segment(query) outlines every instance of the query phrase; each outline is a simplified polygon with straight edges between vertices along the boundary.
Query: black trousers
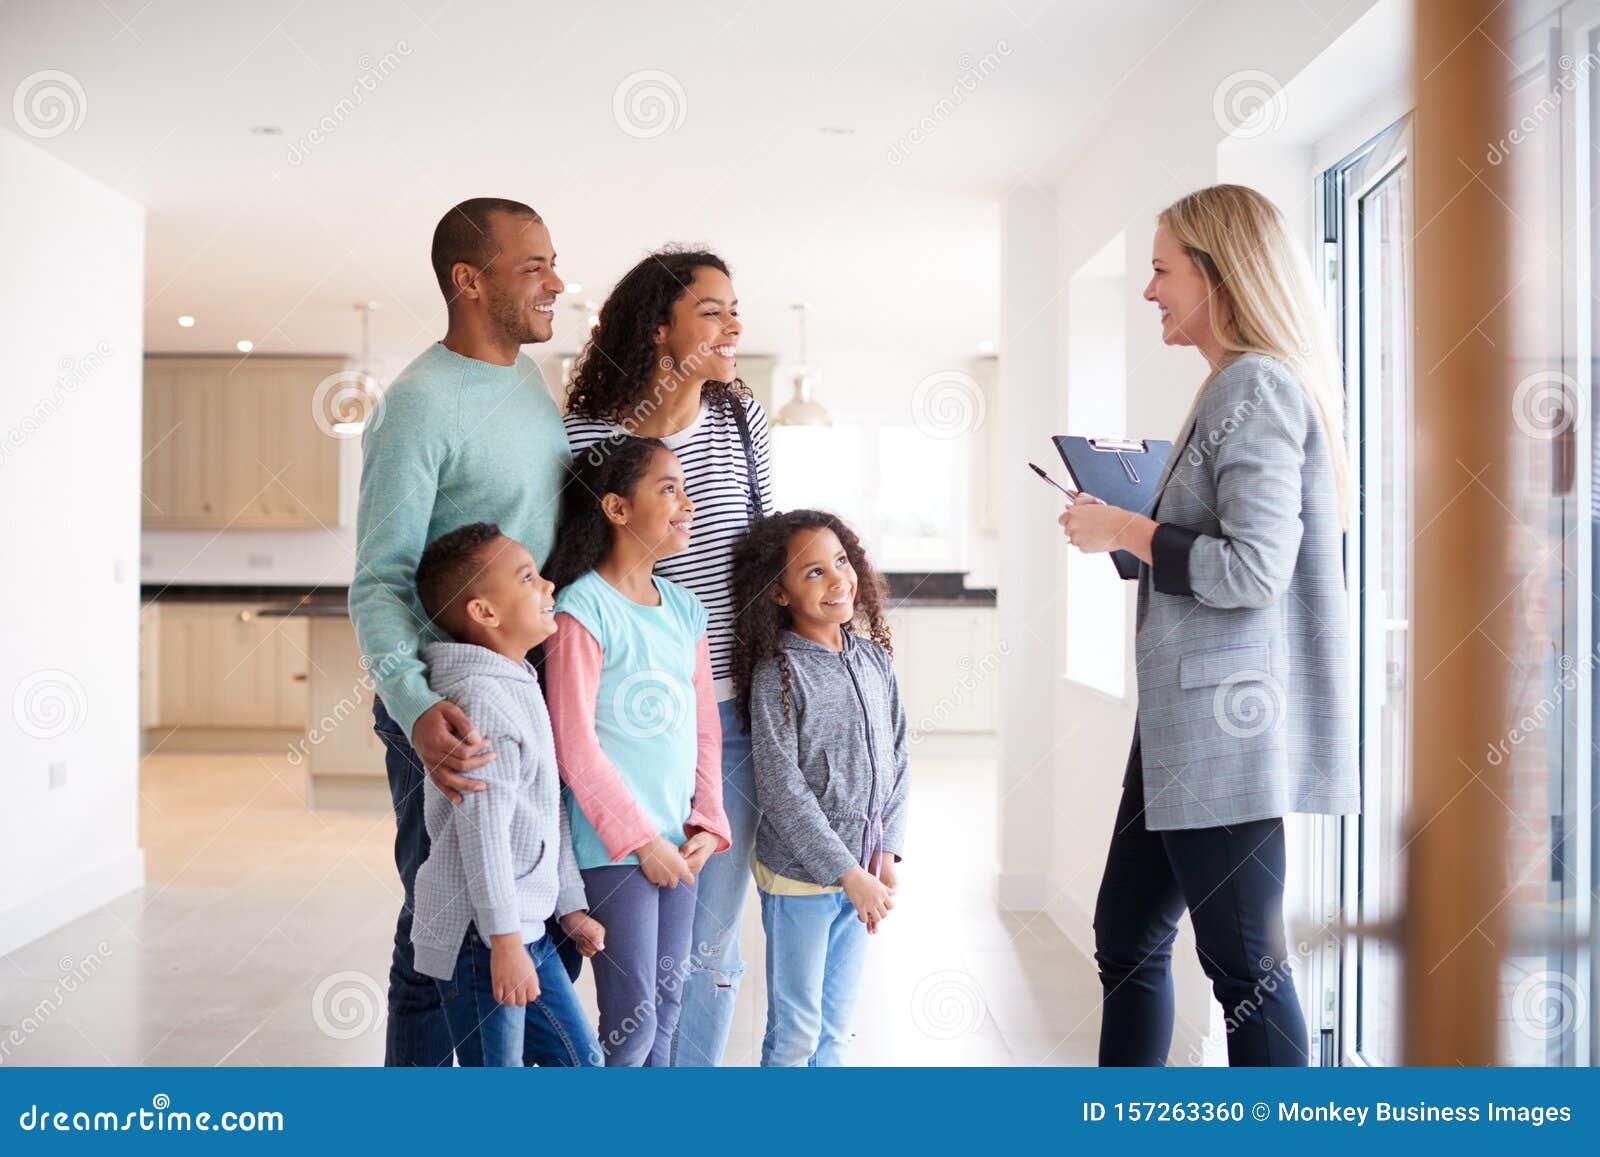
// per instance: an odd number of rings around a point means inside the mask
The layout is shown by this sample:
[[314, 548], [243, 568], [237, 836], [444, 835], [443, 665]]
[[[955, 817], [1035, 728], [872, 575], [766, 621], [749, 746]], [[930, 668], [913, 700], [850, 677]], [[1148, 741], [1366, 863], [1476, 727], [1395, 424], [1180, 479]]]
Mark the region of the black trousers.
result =
[[1281, 818], [1200, 829], [1152, 832], [1145, 829], [1142, 766], [1136, 733], [1094, 917], [1096, 956], [1103, 992], [1099, 1061], [1101, 1065], [1166, 1065], [1175, 1020], [1170, 956], [1179, 917], [1187, 908], [1193, 924], [1200, 961], [1223, 1008], [1230, 1066], [1304, 1066], [1308, 1057], [1308, 1036], [1287, 960], [1282, 910], [1286, 856]]

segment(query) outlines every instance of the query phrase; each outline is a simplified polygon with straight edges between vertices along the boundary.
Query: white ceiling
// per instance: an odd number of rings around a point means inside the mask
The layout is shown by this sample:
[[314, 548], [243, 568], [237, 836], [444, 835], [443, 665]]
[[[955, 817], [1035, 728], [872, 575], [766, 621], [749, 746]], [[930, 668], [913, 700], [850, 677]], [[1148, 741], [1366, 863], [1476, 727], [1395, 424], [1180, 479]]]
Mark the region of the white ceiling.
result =
[[[147, 346], [165, 350], [220, 350], [248, 336], [261, 352], [353, 352], [359, 342], [353, 302], [380, 301], [374, 341], [390, 372], [443, 329], [443, 309], [426, 260], [432, 227], [447, 206], [469, 195], [504, 195], [531, 202], [549, 221], [564, 275], [594, 298], [646, 250], [668, 241], [710, 242], [733, 265], [751, 351], [796, 355], [790, 302], [809, 301], [817, 361], [834, 351], [917, 352], [921, 365], [972, 354], [998, 326], [998, 193], [1022, 180], [1048, 181], [1137, 77], [1137, 63], [1192, 5], [1179, 0], [966, 3], [815, 0], [804, 3], [577, 3], [289, 0], [12, 0], [0, 9], [0, 96], [13, 95], [0, 126], [27, 131], [14, 106], [26, 79], [56, 69], [76, 84], [72, 128], [32, 121], [40, 145], [149, 207]], [[666, 131], [618, 118], [614, 102], [625, 79], [645, 71], [669, 104]], [[570, 350], [581, 335], [581, 311], [565, 311], [555, 345]], [[179, 329], [178, 314], [197, 316], [195, 329]]]

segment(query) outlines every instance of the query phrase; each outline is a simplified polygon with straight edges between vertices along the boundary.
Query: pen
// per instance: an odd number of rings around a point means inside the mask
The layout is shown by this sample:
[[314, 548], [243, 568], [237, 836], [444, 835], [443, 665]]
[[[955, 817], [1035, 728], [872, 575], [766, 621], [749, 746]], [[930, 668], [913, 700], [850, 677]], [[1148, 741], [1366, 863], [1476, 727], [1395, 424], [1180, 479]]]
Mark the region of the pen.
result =
[[1077, 496], [1077, 492], [1069, 490], [1054, 479], [1042, 468], [1030, 461], [1028, 465], [1041, 479], [1061, 492], [1066, 498], [1069, 504], [1073, 503]]

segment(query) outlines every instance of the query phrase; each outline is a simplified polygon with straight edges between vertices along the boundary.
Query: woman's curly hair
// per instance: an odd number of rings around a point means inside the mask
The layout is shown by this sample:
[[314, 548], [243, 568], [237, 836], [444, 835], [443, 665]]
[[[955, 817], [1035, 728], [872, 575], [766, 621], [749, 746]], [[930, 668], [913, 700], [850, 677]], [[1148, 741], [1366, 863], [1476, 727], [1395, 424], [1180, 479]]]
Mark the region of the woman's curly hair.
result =
[[[709, 267], [728, 275], [726, 262], [710, 251], [668, 246], [647, 256], [622, 277], [601, 307], [597, 322], [574, 368], [566, 399], [567, 413], [629, 426], [647, 415], [658, 368], [655, 331], [659, 326], [670, 325], [673, 305], [688, 291], [697, 270]], [[751, 393], [741, 380], [726, 382], [705, 381], [701, 396], [714, 407], [731, 406]], [[692, 367], [675, 370], [686, 378], [692, 376]]]
[[856, 533], [833, 513], [811, 509], [797, 509], [760, 518], [734, 548], [732, 566], [732, 596], [737, 611], [733, 627], [735, 641], [732, 670], [739, 715], [747, 730], [750, 726], [750, 691], [755, 670], [762, 661], [771, 657], [778, 665], [782, 683], [782, 710], [787, 717], [792, 705], [792, 671], [781, 645], [782, 632], [792, 626], [792, 612], [770, 597], [788, 564], [788, 544], [794, 533], [804, 530], [830, 529], [839, 540], [857, 576], [855, 615], [848, 628], [870, 639], [892, 655], [892, 641], [882, 613], [888, 585], [872, 565]]

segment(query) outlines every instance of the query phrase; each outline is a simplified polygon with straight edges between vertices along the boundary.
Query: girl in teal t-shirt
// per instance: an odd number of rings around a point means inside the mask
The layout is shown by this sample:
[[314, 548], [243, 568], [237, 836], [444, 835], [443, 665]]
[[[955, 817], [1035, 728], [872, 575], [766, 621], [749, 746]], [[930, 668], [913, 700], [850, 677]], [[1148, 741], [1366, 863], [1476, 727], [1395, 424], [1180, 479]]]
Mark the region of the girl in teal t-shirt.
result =
[[703, 605], [689, 590], [652, 574], [654, 563], [689, 546], [695, 505], [685, 491], [682, 466], [659, 440], [624, 436], [591, 446], [580, 455], [565, 487], [556, 544], [544, 571], [557, 588], [554, 637], [546, 644], [546, 691], [562, 780], [569, 795], [573, 844], [594, 918], [606, 928], [604, 947], [593, 959], [606, 1065], [667, 1065], [692, 938], [696, 877], [711, 855], [730, 847], [730, 833], [721, 798], [721, 735]]

